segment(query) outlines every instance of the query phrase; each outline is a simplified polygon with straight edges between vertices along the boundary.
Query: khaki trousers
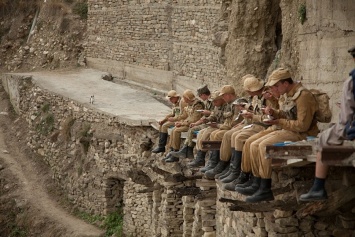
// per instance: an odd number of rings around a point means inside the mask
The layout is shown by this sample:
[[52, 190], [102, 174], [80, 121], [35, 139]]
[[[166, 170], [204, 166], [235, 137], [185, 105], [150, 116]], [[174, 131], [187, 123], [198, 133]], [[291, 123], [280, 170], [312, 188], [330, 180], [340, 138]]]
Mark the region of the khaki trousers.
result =
[[210, 140], [210, 136], [213, 131], [217, 130], [217, 128], [210, 127], [206, 127], [208, 128], [205, 128], [199, 131], [199, 133], [197, 135], [197, 140], [196, 149], [198, 150], [202, 150], [202, 141], [206, 141]]
[[252, 171], [251, 162], [251, 143], [266, 135], [275, 131], [276, 129], [273, 127], [269, 127], [269, 128], [265, 130], [253, 135], [245, 141], [242, 152], [242, 160], [241, 167], [242, 171], [246, 173], [250, 173]]
[[179, 127], [175, 127], [172, 131], [170, 136], [169, 145], [168, 147], [170, 147], [174, 149], [174, 150], [178, 150], [180, 149], [181, 141], [181, 133], [189, 130], [189, 127], [187, 126], [183, 126]]
[[222, 141], [220, 149], [220, 159], [224, 161], [229, 161], [231, 156], [231, 147], [232, 149], [231, 142], [231, 138], [233, 133], [238, 131], [242, 129], [244, 125], [240, 125], [236, 127], [231, 129], [232, 130], [219, 130], [219, 129], [211, 133], [211, 141]]
[[278, 130], [270, 133], [263, 136], [251, 143], [250, 147], [251, 155], [251, 161], [252, 171], [255, 176], [260, 177], [264, 179], [270, 179], [272, 174], [272, 169], [271, 165], [272, 163], [272, 159], [266, 159], [266, 146], [274, 144], [279, 142], [290, 141], [298, 141], [306, 138], [306, 135], [300, 135], [299, 133], [286, 130]]
[[194, 147], [194, 142], [192, 140], [195, 136], [195, 131], [200, 131], [208, 126], [209, 125], [202, 124], [197, 126], [196, 126], [189, 129], [188, 131], [188, 135], [186, 139], [185, 140], [184, 145], [191, 146], [189, 147]]
[[169, 121], [165, 122], [162, 126], [161, 124], [160, 129], [159, 131], [163, 133], [168, 133], [168, 128], [175, 126], [175, 122], [170, 122]]
[[235, 148], [235, 150], [239, 151], [243, 151], [243, 148], [245, 141], [253, 135], [265, 130], [265, 127], [261, 126], [262, 125], [253, 124], [252, 127], [248, 128], [243, 128], [243, 129], [232, 134], [231, 142], [232, 142], [231, 146]]

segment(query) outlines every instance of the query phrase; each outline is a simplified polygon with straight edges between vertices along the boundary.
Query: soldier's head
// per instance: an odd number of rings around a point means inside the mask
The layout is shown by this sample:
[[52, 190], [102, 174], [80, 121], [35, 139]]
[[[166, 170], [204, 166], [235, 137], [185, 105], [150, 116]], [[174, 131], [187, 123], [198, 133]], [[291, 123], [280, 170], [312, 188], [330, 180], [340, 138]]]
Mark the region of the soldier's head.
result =
[[171, 103], [176, 104], [179, 99], [180, 99], [180, 95], [174, 90], [170, 90], [167, 95], [166, 97]]
[[352, 56], [355, 62], [355, 46], [351, 48], [347, 51], [352, 55]]
[[195, 96], [191, 90], [189, 89], [188, 89], [184, 91], [183, 96], [184, 101], [189, 105], [192, 105], [195, 100]]
[[273, 90], [277, 90], [280, 95], [282, 95], [288, 92], [293, 88], [294, 84], [291, 74], [288, 69], [280, 68], [278, 68], [272, 72], [267, 81], [266, 86], [270, 87]]
[[255, 76], [254, 76], [250, 74], [246, 75], [242, 78], [243, 82], [243, 88], [250, 96], [261, 95], [263, 91], [264, 87], [264, 81], [255, 77]]
[[217, 91], [212, 92], [211, 96], [211, 100], [212, 100], [214, 106], [219, 107], [223, 105], [224, 103], [225, 105], [225, 102], [223, 98], [222, 97], [221, 95], [220, 97], [220, 91], [216, 90]]
[[233, 86], [229, 85], [224, 85], [220, 90], [221, 93], [220, 94], [225, 101], [225, 102], [229, 103], [235, 100], [236, 98], [235, 90]]
[[207, 85], [204, 85], [200, 87], [197, 90], [197, 94], [201, 99], [201, 100], [205, 101], [209, 98], [211, 94], [210, 90], [209, 90]]

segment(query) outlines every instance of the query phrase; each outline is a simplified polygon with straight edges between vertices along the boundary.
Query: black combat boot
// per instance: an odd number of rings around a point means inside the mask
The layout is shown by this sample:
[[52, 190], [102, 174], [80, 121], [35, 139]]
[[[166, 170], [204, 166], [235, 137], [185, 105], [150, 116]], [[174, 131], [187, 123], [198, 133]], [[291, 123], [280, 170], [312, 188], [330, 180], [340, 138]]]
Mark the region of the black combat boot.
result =
[[205, 164], [205, 157], [207, 152], [201, 151], [203, 150], [198, 150], [197, 153], [196, 158], [192, 161], [187, 164], [187, 167], [192, 168], [201, 167], [199, 166], [204, 166]]
[[174, 158], [171, 154], [173, 152], [177, 152], [172, 148], [170, 148], [170, 152], [166, 153], [168, 154], [161, 160], [165, 161], [169, 159]]
[[159, 135], [159, 142], [158, 147], [157, 147], [151, 151], [154, 153], [158, 153], [165, 152], [165, 147], [167, 142], [168, 134], [169, 133], [164, 133], [160, 132]]
[[215, 178], [221, 180], [223, 176], [224, 177], [225, 177], [229, 175], [230, 171], [230, 162], [229, 162], [226, 168], [220, 173], [216, 175], [215, 174]]
[[[250, 196], [251, 195], [252, 195], [259, 189], [261, 181], [261, 178], [259, 177], [251, 176], [253, 177], [249, 180], [252, 180], [251, 185], [248, 186], [244, 185], [244, 187], [240, 187], [239, 185], [236, 185], [235, 191], [244, 195]], [[249, 182], [249, 181], [245, 183], [245, 184]]]
[[194, 147], [188, 146], [187, 149], [187, 158], [192, 159], [194, 158], [194, 152], [193, 154]]
[[325, 189], [325, 179], [319, 178], [316, 177], [313, 184], [312, 188], [310, 189], [308, 193], [304, 194], [301, 195], [299, 199], [301, 201], [309, 201], [324, 200], [328, 198], [327, 195], [327, 193]]
[[238, 178], [229, 183], [227, 183], [223, 186], [224, 188], [225, 189], [231, 191], [235, 191], [236, 185], [244, 183], [248, 181], [249, 179], [250, 173], [245, 173], [242, 171], [241, 171]]
[[233, 150], [231, 161], [230, 170], [230, 174], [222, 179], [221, 182], [224, 183], [229, 183], [238, 178], [241, 170], [241, 163], [242, 155], [242, 151], [239, 151]]
[[216, 167], [212, 169], [205, 172], [205, 176], [206, 178], [211, 180], [215, 179], [215, 175], [220, 173], [223, 172], [228, 165], [229, 161], [225, 161], [219, 160], [219, 161]]
[[187, 153], [188, 147], [187, 145], [184, 145], [180, 150], [175, 152], [171, 152], [171, 155], [177, 158], [185, 158], [187, 157]]
[[236, 149], [232, 148], [231, 149], [231, 154], [230, 163], [228, 167], [228, 171], [227, 172], [223, 172], [217, 175], [216, 174], [216, 179], [217, 177], [220, 181], [221, 180], [230, 175], [231, 171], [231, 167], [230, 169], [232, 163], [235, 158], [234, 151]]
[[259, 189], [251, 196], [247, 197], [245, 201], [249, 203], [254, 203], [264, 201], [269, 201], [274, 200], [274, 197], [271, 188], [271, 184], [272, 180], [270, 179], [265, 179], [261, 178], [261, 181]]
[[214, 168], [217, 166], [219, 159], [219, 150], [214, 150], [212, 151], [211, 151], [209, 160], [208, 161], [206, 166], [200, 169], [200, 172], [205, 173], [205, 172]]

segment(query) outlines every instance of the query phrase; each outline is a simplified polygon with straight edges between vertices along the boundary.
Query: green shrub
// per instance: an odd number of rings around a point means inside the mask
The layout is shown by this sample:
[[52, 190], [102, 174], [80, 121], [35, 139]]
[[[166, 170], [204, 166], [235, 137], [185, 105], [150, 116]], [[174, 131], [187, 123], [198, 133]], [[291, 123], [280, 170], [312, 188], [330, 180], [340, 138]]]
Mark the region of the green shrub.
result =
[[84, 2], [77, 2], [79, 3], [75, 3], [73, 7], [73, 11], [74, 13], [79, 15], [81, 18], [82, 19], [87, 19], [88, 11], [88, 4]]
[[303, 25], [307, 18], [306, 17], [306, 6], [305, 4], [301, 4], [299, 7], [298, 12], [299, 19], [302, 25]]
[[105, 236], [110, 237], [113, 235], [118, 236], [122, 236], [123, 232], [123, 214], [122, 210], [119, 210], [119, 211], [109, 214], [106, 218], [103, 226], [106, 230]]

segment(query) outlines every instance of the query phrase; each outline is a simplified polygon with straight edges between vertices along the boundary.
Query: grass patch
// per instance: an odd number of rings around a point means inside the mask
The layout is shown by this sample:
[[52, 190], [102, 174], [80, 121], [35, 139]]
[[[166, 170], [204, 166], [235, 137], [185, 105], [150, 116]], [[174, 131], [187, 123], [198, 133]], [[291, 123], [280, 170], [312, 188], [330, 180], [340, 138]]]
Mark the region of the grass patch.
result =
[[36, 130], [41, 134], [43, 135], [47, 135], [54, 130], [54, 115], [52, 114], [45, 114], [40, 121], [36, 126]]
[[306, 17], [306, 6], [305, 4], [301, 4], [299, 7], [298, 12], [299, 19], [302, 25], [303, 25], [307, 18]]
[[118, 237], [122, 236], [123, 232], [123, 212], [121, 209], [116, 212], [110, 214], [105, 217], [103, 217], [99, 215], [92, 215], [85, 212], [75, 212], [74, 214], [83, 220], [91, 224], [93, 224], [98, 226], [106, 230], [105, 235], [105, 237], [118, 236]]
[[109, 214], [104, 221], [103, 227], [107, 230], [106, 231], [105, 236], [108, 237], [115, 235], [113, 236], [122, 236], [123, 232], [123, 211], [120, 209], [119, 211]]
[[82, 20], [83, 19], [87, 19], [88, 11], [88, 4], [85, 2], [78, 2], [74, 4], [73, 9], [72, 7], [73, 13], [74, 13], [80, 16]]

